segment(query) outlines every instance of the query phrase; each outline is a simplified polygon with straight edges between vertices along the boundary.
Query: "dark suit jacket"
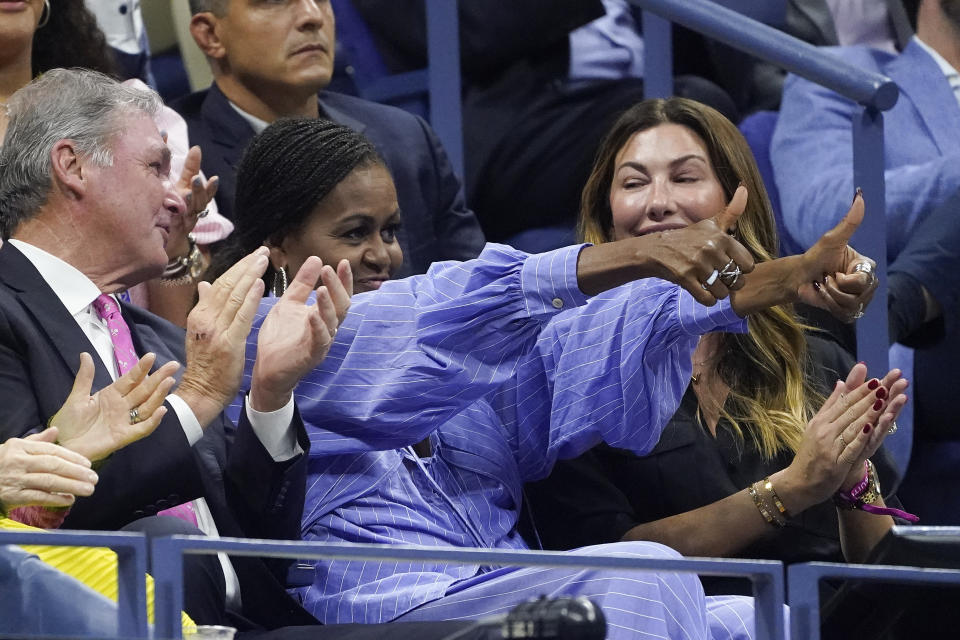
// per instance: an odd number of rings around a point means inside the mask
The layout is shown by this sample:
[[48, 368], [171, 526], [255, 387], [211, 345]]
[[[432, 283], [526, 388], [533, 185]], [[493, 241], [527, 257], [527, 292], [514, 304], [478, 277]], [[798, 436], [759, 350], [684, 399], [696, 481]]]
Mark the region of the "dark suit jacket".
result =
[[[466, 207], [462, 189], [436, 136], [423, 120], [402, 110], [331, 92], [320, 92], [319, 99], [321, 114], [366, 136], [383, 156], [396, 184], [403, 225], [399, 233], [399, 240], [404, 253], [404, 265], [395, 277], [424, 273], [432, 262], [443, 260], [465, 260], [477, 257], [484, 244], [483, 235], [473, 213]], [[246, 146], [255, 134], [250, 124], [232, 108], [225, 96], [214, 83], [208, 90], [192, 94], [174, 104], [174, 108], [187, 120], [191, 144], [199, 144], [203, 150], [203, 170], [208, 175], [218, 175], [221, 181], [216, 200], [222, 214], [233, 220], [236, 170]]]
[[[306, 454], [284, 463], [273, 462], [243, 415], [236, 429], [223, 415], [208, 427], [202, 439], [191, 448], [175, 413], [168, 405], [168, 412], [154, 434], [113, 454], [98, 471], [100, 478], [94, 496], [78, 499], [64, 525], [68, 528], [115, 530], [132, 521], [194, 498], [205, 497], [222, 536], [298, 539], [305, 488]], [[94, 390], [108, 385], [112, 380], [89, 340], [36, 269], [17, 248], [6, 242], [0, 249], [0, 441], [41, 428], [60, 407], [70, 392], [83, 350], [91, 354], [96, 364]], [[271, 570], [260, 559], [236, 558], [233, 562], [240, 580], [244, 616], [265, 627], [316, 622], [288, 596], [281, 582], [283, 568], [278, 565]], [[185, 363], [183, 330], [135, 306], [123, 305], [123, 316], [130, 328], [137, 353], [157, 353], [155, 368], [173, 359]], [[300, 446], [308, 452], [309, 441], [298, 413], [295, 420]]]

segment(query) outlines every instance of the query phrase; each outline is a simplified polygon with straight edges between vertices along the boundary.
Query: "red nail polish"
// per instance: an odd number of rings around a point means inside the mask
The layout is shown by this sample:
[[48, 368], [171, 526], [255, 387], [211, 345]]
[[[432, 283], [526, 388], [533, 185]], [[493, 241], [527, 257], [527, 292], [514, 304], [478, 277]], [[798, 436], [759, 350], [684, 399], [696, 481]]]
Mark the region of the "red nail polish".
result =
[[864, 425], [863, 429], [863, 433], [865, 434], [869, 434], [872, 428], [871, 424], [868, 423]]
[[881, 387], [876, 390], [876, 397], [882, 400], [886, 398], [888, 394], [887, 390], [883, 387]]
[[880, 410], [883, 406], [883, 401], [878, 399], [874, 404], [873, 406], [873, 410], [876, 411]]
[[868, 386], [869, 389], [872, 390], [876, 389], [879, 385], [880, 384], [878, 379], [874, 378], [869, 381]]
[[858, 364], [865, 365], [866, 365], [866, 362], [864, 361], [859, 361]]

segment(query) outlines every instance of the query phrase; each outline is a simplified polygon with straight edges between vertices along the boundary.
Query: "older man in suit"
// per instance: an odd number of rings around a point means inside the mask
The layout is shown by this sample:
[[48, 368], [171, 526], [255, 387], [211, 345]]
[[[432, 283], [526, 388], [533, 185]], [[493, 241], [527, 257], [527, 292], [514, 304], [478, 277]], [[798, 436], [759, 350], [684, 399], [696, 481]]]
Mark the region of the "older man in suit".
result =
[[[169, 179], [170, 153], [153, 120], [161, 102], [154, 92], [124, 87], [95, 72], [52, 70], [17, 93], [9, 102], [10, 125], [0, 155], [0, 226], [5, 241], [0, 251], [0, 433], [2, 440], [46, 423], [69, 393], [83, 352], [97, 354], [94, 388], [101, 389], [134, 364], [138, 355], [155, 352], [157, 366], [174, 359], [187, 364], [176, 391], [167, 397], [165, 418], [153, 434], [101, 461], [99, 492], [78, 500], [66, 521], [66, 527], [112, 529], [174, 507], [209, 534], [297, 539], [304, 491], [305, 455], [310, 445], [289, 393], [301, 375], [322, 359], [348, 303], [343, 287], [337, 304], [308, 307], [303, 304], [317, 276], [286, 302], [288, 316], [274, 315], [275, 338], [258, 355], [258, 373], [236, 428], [221, 414], [240, 386], [246, 336], [262, 291], [261, 275], [268, 261], [262, 250], [249, 256], [214, 285], [201, 287], [199, 304], [190, 317], [188, 334], [148, 312], [118, 302], [115, 293], [162, 272], [167, 259], [164, 247], [172, 216], [182, 215], [185, 205]], [[313, 621], [284, 591], [273, 572], [260, 560], [240, 559], [224, 566], [229, 592], [243, 615], [266, 627]], [[69, 448], [83, 440], [72, 425], [61, 425], [60, 443]], [[304, 322], [324, 308], [323, 322]], [[133, 407], [130, 422], [142, 419]]]
[[398, 235], [406, 263], [393, 277], [424, 273], [431, 263], [447, 259], [466, 260], [477, 256], [485, 241], [473, 213], [465, 205], [462, 187], [432, 129], [421, 119], [401, 110], [324, 90], [331, 80], [335, 47], [334, 16], [330, 1], [300, 0], [267, 3], [232, 0], [191, 0], [191, 34], [210, 62], [215, 81], [209, 89], [190, 95], [172, 106], [187, 120], [191, 142], [204, 148], [203, 171], [221, 177], [217, 198], [221, 213], [232, 218], [236, 167], [248, 142], [274, 120], [284, 116], [325, 117], [366, 135], [384, 158], [396, 185], [404, 223]]

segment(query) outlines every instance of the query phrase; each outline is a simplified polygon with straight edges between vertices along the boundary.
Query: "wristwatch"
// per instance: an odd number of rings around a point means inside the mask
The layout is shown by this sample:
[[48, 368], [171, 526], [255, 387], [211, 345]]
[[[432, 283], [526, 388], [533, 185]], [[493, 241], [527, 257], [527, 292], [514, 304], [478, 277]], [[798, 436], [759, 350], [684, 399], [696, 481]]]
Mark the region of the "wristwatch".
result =
[[189, 249], [186, 255], [174, 258], [169, 261], [161, 277], [164, 284], [177, 285], [195, 282], [201, 277], [204, 271], [204, 257], [191, 233], [187, 237]]

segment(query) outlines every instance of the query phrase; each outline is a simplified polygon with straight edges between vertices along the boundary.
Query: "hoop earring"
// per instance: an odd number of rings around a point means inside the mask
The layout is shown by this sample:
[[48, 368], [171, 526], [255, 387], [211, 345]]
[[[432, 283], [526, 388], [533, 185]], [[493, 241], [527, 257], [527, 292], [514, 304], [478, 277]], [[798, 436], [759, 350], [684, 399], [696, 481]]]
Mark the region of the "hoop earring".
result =
[[50, 0], [44, 0], [43, 11], [41, 15], [41, 18], [36, 28], [38, 29], [42, 28], [48, 24], [52, 11], [50, 3]]
[[286, 290], [288, 285], [285, 268], [282, 267], [275, 270], [272, 287], [274, 294], [277, 298], [282, 297]]

